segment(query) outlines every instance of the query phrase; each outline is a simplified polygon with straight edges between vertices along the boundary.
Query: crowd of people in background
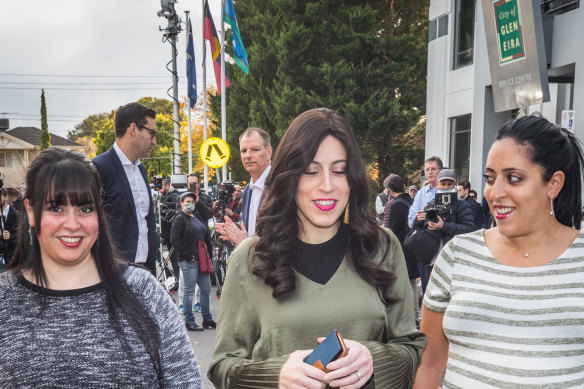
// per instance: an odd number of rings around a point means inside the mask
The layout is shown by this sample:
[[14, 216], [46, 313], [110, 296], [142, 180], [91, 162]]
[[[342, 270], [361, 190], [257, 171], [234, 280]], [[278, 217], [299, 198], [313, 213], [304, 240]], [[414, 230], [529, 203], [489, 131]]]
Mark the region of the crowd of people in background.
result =
[[[116, 141], [110, 150], [90, 160], [75, 152], [51, 148], [40, 153], [28, 169], [22, 192], [12, 205], [6, 189], [0, 189], [0, 327], [0, 350], [17, 358], [0, 358], [0, 387], [17, 387], [24, 381], [31, 387], [85, 386], [90, 387], [202, 387], [200, 372], [186, 332], [216, 329], [215, 348], [207, 375], [217, 388], [295, 387], [410, 388], [462, 387], [581, 386], [584, 382], [583, 302], [584, 284], [582, 275], [581, 184], [584, 156], [575, 136], [535, 114], [512, 120], [501, 128], [486, 160], [484, 192], [479, 196], [466, 176], [445, 166], [437, 155], [425, 159], [420, 187], [393, 173], [384, 178], [382, 190], [371, 205], [365, 167], [351, 125], [337, 112], [324, 108], [308, 110], [292, 121], [273, 156], [269, 133], [259, 128], [250, 128], [239, 137], [241, 160], [251, 180], [247, 186], [233, 185], [233, 194], [224, 205], [215, 204], [194, 172], [186, 177], [186, 188], [177, 189], [169, 179], [162, 180], [156, 205], [141, 158], [147, 157], [156, 143], [156, 112], [135, 102], [119, 107], [115, 119]], [[207, 266], [214, 244], [208, 224], [212, 218], [217, 236], [234, 247], [221, 295], [219, 315], [215, 322], [210, 311], [211, 276]], [[333, 328], [341, 333], [347, 354], [322, 366], [303, 362]], [[157, 232], [170, 257], [179, 298], [174, 301], [156, 280]], [[201, 326], [196, 323], [194, 311], [202, 314]]]

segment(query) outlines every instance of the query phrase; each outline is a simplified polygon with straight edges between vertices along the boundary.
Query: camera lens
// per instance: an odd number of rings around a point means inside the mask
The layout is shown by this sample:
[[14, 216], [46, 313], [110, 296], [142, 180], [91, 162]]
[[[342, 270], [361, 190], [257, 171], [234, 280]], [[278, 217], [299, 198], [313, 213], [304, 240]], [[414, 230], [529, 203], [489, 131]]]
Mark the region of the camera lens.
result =
[[438, 211], [435, 209], [431, 209], [426, 211], [426, 221], [430, 221], [436, 223], [438, 222]]

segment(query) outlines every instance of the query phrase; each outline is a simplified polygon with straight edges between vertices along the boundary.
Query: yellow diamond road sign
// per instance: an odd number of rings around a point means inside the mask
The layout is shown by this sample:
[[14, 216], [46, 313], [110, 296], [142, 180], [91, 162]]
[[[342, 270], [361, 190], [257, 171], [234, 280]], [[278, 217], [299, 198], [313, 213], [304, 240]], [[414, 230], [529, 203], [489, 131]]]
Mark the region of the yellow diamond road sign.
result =
[[202, 160], [208, 167], [213, 168], [219, 168], [226, 164], [230, 157], [230, 150], [228, 145], [225, 141], [220, 138], [215, 137], [211, 137], [206, 140], [202, 145], [200, 149], [200, 155]]

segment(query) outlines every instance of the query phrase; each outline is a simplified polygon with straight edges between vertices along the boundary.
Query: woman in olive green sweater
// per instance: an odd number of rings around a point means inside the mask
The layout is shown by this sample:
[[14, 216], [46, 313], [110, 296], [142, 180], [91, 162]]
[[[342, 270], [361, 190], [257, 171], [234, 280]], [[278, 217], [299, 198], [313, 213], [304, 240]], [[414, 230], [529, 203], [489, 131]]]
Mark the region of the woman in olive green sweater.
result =
[[[214, 352], [208, 376], [218, 388], [322, 388], [327, 386], [349, 388], [410, 388], [426, 339], [415, 327], [411, 290], [400, 245], [394, 235], [379, 228], [367, 209], [368, 202], [367, 177], [354, 135], [342, 117], [332, 110], [316, 109], [303, 113], [293, 121], [279, 145], [268, 181], [268, 189], [256, 228], [257, 236], [243, 242], [231, 256], [221, 302]], [[328, 364], [326, 373], [303, 361], [317, 344], [317, 339], [325, 336], [333, 329], [340, 330], [349, 351], [346, 356]]]

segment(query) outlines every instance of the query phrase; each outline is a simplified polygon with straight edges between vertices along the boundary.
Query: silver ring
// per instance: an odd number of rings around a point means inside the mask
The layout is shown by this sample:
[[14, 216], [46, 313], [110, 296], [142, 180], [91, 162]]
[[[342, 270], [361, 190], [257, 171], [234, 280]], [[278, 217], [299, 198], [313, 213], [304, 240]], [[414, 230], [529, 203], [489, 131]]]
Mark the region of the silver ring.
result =
[[358, 370], [353, 373], [357, 375], [359, 380], [363, 379], [362, 378], [362, 376], [361, 374]]

